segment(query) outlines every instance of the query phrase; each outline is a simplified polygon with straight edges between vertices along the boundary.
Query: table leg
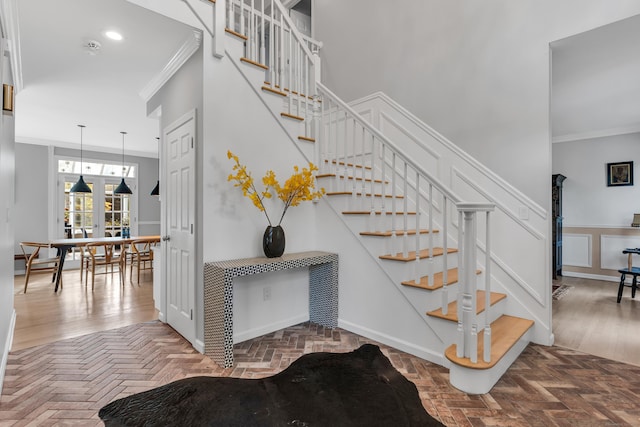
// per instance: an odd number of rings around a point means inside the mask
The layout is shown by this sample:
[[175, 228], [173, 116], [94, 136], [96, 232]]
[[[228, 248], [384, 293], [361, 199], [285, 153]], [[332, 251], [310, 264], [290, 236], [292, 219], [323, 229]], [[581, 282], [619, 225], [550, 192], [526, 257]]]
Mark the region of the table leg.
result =
[[62, 280], [62, 276], [64, 261], [66, 257], [66, 253], [71, 249], [71, 246], [66, 245], [57, 247], [57, 256], [59, 257], [58, 268], [57, 272], [55, 274], [55, 285], [54, 292], [57, 292], [59, 288], [61, 280]]

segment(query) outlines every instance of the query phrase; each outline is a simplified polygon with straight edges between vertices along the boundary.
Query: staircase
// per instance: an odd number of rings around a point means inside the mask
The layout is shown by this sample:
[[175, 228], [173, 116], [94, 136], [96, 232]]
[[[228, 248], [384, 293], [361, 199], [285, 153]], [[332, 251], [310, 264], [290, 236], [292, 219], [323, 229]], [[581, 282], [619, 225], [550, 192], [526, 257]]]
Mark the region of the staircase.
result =
[[[280, 1], [202, 1], [211, 5], [215, 26], [224, 21], [225, 42], [217, 41], [218, 48], [224, 44], [224, 54], [245, 78], [306, 158], [320, 167], [316, 180], [327, 190], [326, 200], [384, 272], [390, 282], [401, 291], [408, 305], [421, 315], [422, 324], [415, 327], [433, 329], [444, 344], [433, 343], [450, 370], [450, 381], [456, 387], [468, 393], [487, 393], [529, 343], [535, 321], [513, 315], [509, 310], [509, 293], [492, 291], [491, 214], [495, 208], [493, 203], [466, 203], [456, 194], [327, 88], [319, 81], [320, 63], [318, 54], [321, 44], [302, 36], [295, 28]], [[221, 34], [220, 28], [212, 28], [210, 34]]]

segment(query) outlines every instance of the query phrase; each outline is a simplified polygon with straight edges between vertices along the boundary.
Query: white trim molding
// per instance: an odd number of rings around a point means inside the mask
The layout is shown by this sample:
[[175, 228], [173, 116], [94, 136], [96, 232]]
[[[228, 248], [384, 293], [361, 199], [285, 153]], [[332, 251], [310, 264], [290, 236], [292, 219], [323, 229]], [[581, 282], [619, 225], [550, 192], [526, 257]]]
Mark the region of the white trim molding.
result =
[[8, 358], [9, 353], [11, 348], [14, 334], [16, 317], [16, 313], [14, 309], [12, 314], [8, 332], [6, 341], [5, 341], [2, 353], [2, 358], [0, 364], [0, 396], [2, 393], [2, 388], [4, 380]]
[[194, 29], [191, 36], [186, 40], [161, 71], [161, 72], [151, 79], [149, 83], [140, 91], [139, 95], [147, 102], [158, 92], [162, 87], [187, 61], [200, 48], [203, 36], [200, 30]]
[[17, 94], [23, 86], [21, 48], [19, 34], [20, 33], [19, 26], [17, 0], [0, 0], [0, 23], [2, 31], [2, 36], [5, 40], [7, 44], [6, 48], [10, 53], [10, 60], [14, 90], [14, 94]]
[[563, 265], [581, 267], [592, 268], [593, 261], [592, 258], [592, 235], [588, 234], [575, 234], [563, 234]]

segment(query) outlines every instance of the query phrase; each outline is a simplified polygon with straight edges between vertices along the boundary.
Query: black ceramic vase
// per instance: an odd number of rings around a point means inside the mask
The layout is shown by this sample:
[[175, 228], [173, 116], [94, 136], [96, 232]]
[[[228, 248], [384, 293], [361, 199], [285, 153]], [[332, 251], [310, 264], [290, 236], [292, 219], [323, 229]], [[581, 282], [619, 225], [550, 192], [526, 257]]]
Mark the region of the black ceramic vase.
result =
[[263, 250], [266, 257], [271, 258], [276, 257], [280, 257], [284, 253], [285, 245], [285, 236], [283, 228], [279, 225], [274, 227], [270, 225], [266, 229], [263, 238]]

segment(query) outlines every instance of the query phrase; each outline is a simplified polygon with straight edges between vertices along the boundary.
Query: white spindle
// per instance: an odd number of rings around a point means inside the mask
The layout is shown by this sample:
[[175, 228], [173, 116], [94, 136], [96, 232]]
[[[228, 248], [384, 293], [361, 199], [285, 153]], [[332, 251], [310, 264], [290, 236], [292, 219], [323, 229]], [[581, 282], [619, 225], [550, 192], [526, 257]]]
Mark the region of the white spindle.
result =
[[[370, 204], [370, 211], [369, 220], [370, 218], [369, 230], [373, 231], [377, 231], [375, 217], [375, 209], [373, 185], [370, 185], [369, 187], [371, 191]], [[376, 141], [374, 136], [372, 134], [372, 145], [371, 176], [372, 182], [375, 176], [375, 167], [376, 145]]]
[[397, 200], [396, 202], [397, 193], [396, 184], [397, 186], [396, 178], [397, 174], [396, 165], [396, 160], [397, 156], [394, 151], [392, 154], [392, 174], [391, 178], [392, 194], [392, 207], [391, 230], [392, 235], [391, 240], [391, 253], [396, 253], [397, 245]]
[[419, 231], [420, 225], [420, 173], [416, 169], [415, 186], [416, 193], [415, 202], [415, 226], [416, 230], [415, 237], [415, 258], [414, 276], [416, 283], [420, 283], [420, 235]]
[[[428, 222], [429, 235], [428, 236], [428, 251], [429, 251], [427, 268], [428, 266], [428, 281], [432, 287], [435, 283], [434, 266], [434, 235], [433, 231], [434, 227], [433, 216], [433, 185], [430, 183], [428, 191], [428, 213], [429, 217]], [[443, 312], [445, 315], [446, 307], [443, 307]], [[420, 232], [417, 229], [416, 232]]]
[[491, 276], [491, 267], [490, 222], [490, 212], [486, 211], [485, 238], [486, 242], [485, 247], [485, 319], [483, 355], [483, 360], [487, 363], [491, 361], [491, 334], [490, 311]]
[[408, 165], [406, 161], [404, 161], [403, 187], [403, 193], [405, 196], [403, 200], [403, 231], [404, 229], [403, 238], [403, 257], [408, 257], [408, 201]]
[[266, 43], [265, 20], [265, 16], [264, 1], [266, 0], [261, 0], [261, 4], [260, 15], [261, 19], [260, 32], [260, 62], [266, 65], [268, 61], [266, 59]]
[[[447, 240], [448, 232], [448, 220], [447, 209], [448, 201], [446, 196], [443, 196], [443, 207], [442, 222], [443, 226], [441, 232], [441, 236], [443, 243], [443, 258], [442, 263], [443, 267], [442, 282], [442, 312], [444, 315], [448, 315], [448, 238]], [[430, 225], [430, 233], [434, 232]]]

